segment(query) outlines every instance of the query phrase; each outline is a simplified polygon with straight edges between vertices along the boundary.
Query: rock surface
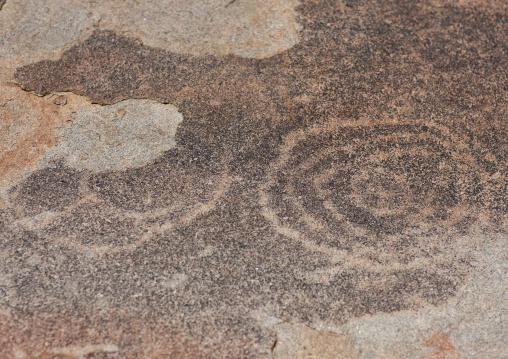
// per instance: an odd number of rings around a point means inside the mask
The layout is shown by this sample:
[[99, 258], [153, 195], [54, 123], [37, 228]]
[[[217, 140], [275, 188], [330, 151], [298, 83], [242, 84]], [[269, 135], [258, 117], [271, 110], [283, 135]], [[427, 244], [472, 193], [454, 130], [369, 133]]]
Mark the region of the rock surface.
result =
[[0, 0], [0, 358], [504, 358], [508, 352], [508, 202], [508, 3], [504, 1], [457, 0], [389, 1], [270, 0], [140, 1]]

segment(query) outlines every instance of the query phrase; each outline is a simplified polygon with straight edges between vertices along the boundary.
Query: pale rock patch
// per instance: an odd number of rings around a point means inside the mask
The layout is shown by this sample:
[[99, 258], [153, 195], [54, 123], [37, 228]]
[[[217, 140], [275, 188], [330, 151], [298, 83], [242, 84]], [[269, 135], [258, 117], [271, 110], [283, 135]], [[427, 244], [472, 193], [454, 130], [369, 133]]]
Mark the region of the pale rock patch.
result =
[[0, 87], [0, 208], [7, 206], [9, 189], [35, 171], [54, 164], [59, 161], [69, 167], [97, 172], [107, 170], [143, 166], [176, 145], [175, 136], [178, 126], [184, 118], [174, 106], [149, 100], [129, 100], [106, 106], [91, 104], [86, 98], [70, 93], [57, 94], [41, 97], [23, 91], [16, 87]]
[[176, 145], [175, 136], [178, 125], [182, 122], [183, 117], [174, 106], [160, 103], [149, 100], [126, 100], [113, 105], [105, 106], [90, 104], [81, 106], [72, 116], [58, 136], [58, 143], [40, 160], [43, 165], [58, 159], [63, 159], [66, 165], [73, 168], [90, 170], [96, 172], [143, 166]]
[[259, 322], [261, 326], [274, 332], [275, 340], [271, 349], [273, 359], [355, 359], [359, 357], [359, 352], [353, 348], [350, 341], [352, 338], [323, 328], [316, 329], [297, 323], [290, 323], [266, 314], [264, 310], [251, 312], [252, 317]]
[[105, 11], [99, 26], [102, 30], [112, 30], [131, 37], [139, 38], [147, 45], [162, 48], [179, 53], [225, 55], [231, 54], [249, 58], [267, 58], [292, 47], [299, 42], [300, 26], [297, 21], [295, 9], [299, 4], [298, 0], [203, 0], [199, 1], [177, 0], [168, 0], [156, 2], [145, 0], [129, 0], [120, 2], [112, 2], [110, 11]]
[[63, 50], [88, 37], [96, 29], [113, 31], [130, 37], [139, 39], [149, 46], [159, 47], [172, 52], [200, 55], [210, 54], [222, 56], [230, 54], [250, 58], [265, 58], [289, 49], [299, 42], [299, 32], [301, 28], [298, 22], [295, 9], [299, 4], [299, 0], [201, 0], [197, 1], [179, 0], [163, 0], [155, 2], [147, 0], [120, 0], [101, 2], [90, 0], [83, 1], [71, 0], [52, 0], [43, 2], [32, 0], [9, 0], [0, 13], [0, 60], [15, 59], [19, 66], [42, 58], [53, 59], [58, 58]]
[[417, 311], [406, 310], [397, 313], [368, 316], [351, 321], [337, 332], [352, 338], [352, 346], [361, 352], [360, 358], [480, 358], [503, 359], [508, 351], [508, 300], [508, 250], [506, 246], [506, 237], [502, 235], [491, 235], [489, 236], [477, 236], [468, 240], [476, 245], [477, 250], [471, 254], [472, 260], [479, 271], [468, 278], [456, 296], [446, 303], [438, 307], [427, 306]]

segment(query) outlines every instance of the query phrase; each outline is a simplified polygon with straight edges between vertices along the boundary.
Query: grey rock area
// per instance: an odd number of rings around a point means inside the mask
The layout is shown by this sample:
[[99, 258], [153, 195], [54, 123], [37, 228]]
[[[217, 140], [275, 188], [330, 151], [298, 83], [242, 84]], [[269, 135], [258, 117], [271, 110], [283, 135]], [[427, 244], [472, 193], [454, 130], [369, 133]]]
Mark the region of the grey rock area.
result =
[[487, 245], [484, 238], [471, 238], [470, 241], [477, 241], [479, 251], [473, 255], [480, 271], [466, 281], [455, 297], [444, 306], [422, 309], [417, 312], [402, 312], [395, 315], [373, 317], [352, 321], [343, 330], [343, 334], [355, 337], [353, 347], [362, 352], [361, 358], [398, 356], [402, 357], [440, 357], [435, 353], [442, 349], [441, 357], [500, 358], [506, 355], [506, 339], [508, 335], [508, 284], [506, 279], [508, 275], [508, 255], [505, 238], [499, 237]]
[[183, 118], [173, 106], [146, 100], [126, 100], [110, 106], [86, 105], [77, 109], [76, 113], [71, 116], [66, 128], [62, 129], [57, 138], [58, 144], [45, 154], [40, 161], [39, 167], [54, 161], [63, 160], [67, 166], [78, 169], [86, 169], [98, 172], [114, 169], [118, 169], [141, 166], [148, 163], [176, 145], [175, 136], [178, 125], [182, 122]]
[[100, 3], [93, 0], [80, 1], [72, 0], [53, 0], [42, 3], [34, 0], [15, 0], [8, 2], [0, 15], [0, 45], [2, 49], [1, 57], [16, 57], [20, 60], [28, 54], [36, 56], [42, 54], [49, 58], [70, 45], [91, 35], [93, 30], [113, 30], [119, 34], [142, 40], [145, 44], [181, 53], [226, 55], [233, 54], [245, 57], [264, 58], [290, 48], [297, 43], [300, 26], [297, 21], [295, 9], [298, 5], [298, 1], [262, 0], [240, 1], [220, 0], [186, 1], [182, 0], [146, 1], [127, 0], [111, 1]]
[[0, 0], [0, 358], [141, 358], [492, 359], [508, 359], [508, 7], [508, 1], [454, 0], [347, 0], [85, 0]]

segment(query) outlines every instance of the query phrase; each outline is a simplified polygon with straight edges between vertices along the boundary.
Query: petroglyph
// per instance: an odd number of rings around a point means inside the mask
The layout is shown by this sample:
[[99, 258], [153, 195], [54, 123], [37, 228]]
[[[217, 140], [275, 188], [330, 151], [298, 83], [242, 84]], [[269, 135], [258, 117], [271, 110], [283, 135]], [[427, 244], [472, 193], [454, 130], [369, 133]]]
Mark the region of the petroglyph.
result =
[[[278, 56], [260, 60], [226, 57], [181, 55], [153, 48], [109, 31], [98, 31], [85, 41], [67, 50], [58, 61], [44, 61], [17, 69], [16, 79], [23, 88], [41, 94], [65, 91], [80, 93], [101, 104], [111, 104], [127, 98], [154, 98], [176, 105], [185, 117], [178, 132], [179, 149], [152, 165], [133, 171], [105, 173], [97, 177], [96, 196], [125, 211], [150, 211], [157, 206], [169, 206], [172, 190], [164, 190], [164, 184], [181, 178], [191, 182], [208, 175], [200, 169], [162, 177], [175, 153], [190, 153], [178, 162], [194, 161], [194, 152], [204, 161], [230, 159], [228, 170], [243, 178], [240, 185], [223, 197], [222, 206], [187, 225], [191, 228], [211, 217], [218, 219], [228, 244], [237, 243], [228, 232], [235, 225], [234, 236], [250, 238], [239, 242], [253, 244], [263, 241], [283, 247], [290, 263], [300, 263], [288, 271], [293, 281], [318, 288], [324, 298], [335, 298], [320, 307], [294, 305], [294, 314], [311, 307], [302, 315], [333, 317], [338, 321], [376, 311], [388, 312], [443, 301], [457, 289], [467, 272], [469, 253], [458, 248], [467, 234], [502, 229], [506, 158], [503, 117], [490, 110], [480, 116], [499, 116], [479, 121], [451, 93], [481, 92], [483, 81], [496, 79], [499, 73], [486, 66], [487, 75], [472, 74], [462, 64], [456, 68], [457, 80], [444, 82], [446, 65], [435, 62], [442, 58], [420, 43], [419, 36], [439, 42], [438, 32], [429, 34], [423, 22], [405, 22], [411, 33], [398, 27], [388, 30], [395, 38], [409, 36], [411, 43], [420, 44], [408, 55], [395, 43], [384, 43], [385, 36], [357, 26], [367, 13], [373, 29], [388, 31], [383, 13], [389, 22], [408, 17], [406, 8], [393, 3], [393, 13], [379, 12], [383, 4], [351, 11], [341, 3], [308, 2], [300, 7], [307, 40]], [[420, 16], [430, 20], [433, 7], [422, 7]], [[366, 34], [379, 43], [374, 54]], [[463, 8], [455, 9], [462, 19], [468, 16]], [[387, 48], [396, 55], [397, 63], [386, 54]], [[191, 237], [204, 228], [198, 227], [192, 232]], [[210, 258], [222, 253], [216, 248]], [[438, 15], [444, 22], [447, 12]], [[463, 45], [450, 40], [457, 48]]]
[[[260, 187], [260, 200], [265, 218], [272, 224], [277, 232], [300, 243], [307, 248], [327, 256], [338, 267], [327, 274], [332, 276], [348, 268], [363, 268], [374, 271], [387, 272], [444, 265], [457, 260], [449, 243], [450, 239], [469, 232], [473, 226], [482, 227], [484, 219], [475, 208], [476, 198], [486, 191], [490, 175], [472, 155], [467, 143], [462, 138], [445, 127], [432, 124], [419, 124], [405, 123], [381, 126], [352, 127], [333, 122], [318, 125], [288, 134], [280, 151], [278, 159], [271, 164], [266, 183]], [[322, 277], [327, 271], [312, 276]]]
[[[505, 258], [476, 259], [479, 253], [505, 248], [508, 232], [507, 181], [508, 147], [507, 28], [505, 2], [465, 1], [301, 1], [296, 19], [303, 26], [296, 45], [291, 28], [293, 2], [229, 1], [150, 2], [143, 0], [95, 4], [80, 2], [76, 17], [90, 11], [90, 20], [60, 39], [50, 37], [67, 26], [65, 21], [55, 17], [56, 30], [46, 25], [44, 15], [61, 16], [41, 5], [41, 34], [36, 34], [37, 22], [25, 22], [27, 36], [15, 44], [18, 29], [1, 40], [7, 47], [7, 71], [0, 67], [2, 85], [16, 78], [16, 85], [43, 97], [56, 112], [73, 107], [71, 92], [111, 108], [134, 99], [151, 99], [176, 107], [183, 117], [174, 136], [174, 147], [139, 165], [129, 159], [131, 167], [117, 168], [99, 149], [115, 150], [118, 137], [105, 137], [89, 148], [99, 166], [65, 137], [92, 142], [91, 121], [104, 133], [114, 132], [109, 124], [123, 120], [113, 112], [107, 125], [93, 120], [108, 107], [69, 116], [81, 125], [57, 121], [50, 150], [39, 151], [35, 161], [51, 152], [42, 165], [10, 190], [8, 207], [0, 212], [1, 293], [0, 332], [14, 333], [10, 338], [0, 334], [0, 357], [19, 349], [28, 355], [46, 348], [82, 347], [92, 343], [118, 343], [120, 358], [154, 357], [269, 358], [274, 354], [332, 356], [337, 351], [365, 358], [455, 355], [504, 359], [506, 272], [498, 271]], [[275, 333], [248, 315], [258, 308], [281, 320], [277, 347]], [[9, 122], [21, 139], [28, 130], [14, 119]], [[281, 28], [262, 29], [279, 15]], [[275, 47], [265, 47], [266, 39], [273, 35]], [[124, 125], [135, 130], [135, 121]], [[30, 35], [40, 42], [28, 43]], [[72, 159], [71, 151], [83, 155]]]
[[[227, 190], [233, 179], [227, 175], [209, 173], [205, 180], [198, 183], [190, 181], [186, 187], [179, 187], [178, 191], [170, 191], [171, 199], [165, 206], [146, 211], [138, 211], [115, 206], [106, 198], [102, 198], [88, 188], [86, 181], [90, 178], [86, 175], [80, 191], [81, 199], [73, 201], [61, 211], [47, 210], [23, 216], [11, 224], [14, 228], [19, 227], [37, 234], [42, 238], [63, 247], [81, 252], [93, 252], [99, 254], [113, 253], [134, 250], [158, 235], [170, 235], [174, 228], [188, 224], [197, 218], [204, 215], [215, 208], [217, 203]], [[15, 202], [22, 204], [21, 210], [28, 207], [25, 201], [31, 201], [26, 191], [30, 189], [30, 177], [29, 180], [14, 192]], [[176, 184], [178, 186], [178, 177], [174, 176]], [[34, 196], [40, 196], [40, 192], [36, 192]], [[39, 204], [38, 209], [44, 208]]]

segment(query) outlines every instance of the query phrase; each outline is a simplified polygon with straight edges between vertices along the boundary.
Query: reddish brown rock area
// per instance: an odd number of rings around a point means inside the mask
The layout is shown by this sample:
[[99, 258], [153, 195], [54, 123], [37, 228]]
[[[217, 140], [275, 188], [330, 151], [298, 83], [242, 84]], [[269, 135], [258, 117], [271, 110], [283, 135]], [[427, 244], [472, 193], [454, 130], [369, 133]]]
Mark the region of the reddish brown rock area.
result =
[[[0, 127], [2, 131], [0, 135], [0, 182], [0, 189], [6, 188], [20, 180], [23, 176], [24, 171], [34, 166], [41, 157], [58, 142], [58, 135], [67, 122], [70, 122], [70, 114], [87, 101], [77, 96], [61, 96], [70, 102], [67, 106], [60, 106], [54, 103], [54, 99], [50, 96], [42, 99], [11, 87], [6, 91], [0, 91]], [[4, 206], [3, 202], [4, 198], [0, 198], [0, 208]]]
[[434, 349], [432, 353], [425, 357], [425, 359], [455, 359], [460, 357], [460, 354], [456, 350], [452, 343], [450, 343], [449, 337], [445, 334], [440, 332], [436, 332], [424, 342], [428, 346]]
[[[501, 338], [508, 333], [508, 312], [502, 299], [508, 285], [508, 81], [508, 4], [502, 1], [303, 1], [297, 9], [301, 42], [269, 58], [178, 54], [145, 45], [138, 39], [102, 30], [66, 49], [60, 59], [39, 61], [16, 69], [15, 82], [24, 90], [43, 97], [44, 105], [56, 112], [71, 106], [52, 94], [69, 92], [108, 108], [122, 100], [147, 99], [174, 106], [184, 116], [176, 131], [175, 145], [147, 163], [135, 166], [71, 166], [76, 150], [66, 150], [66, 160], [52, 159], [8, 190], [8, 206], [0, 210], [0, 357], [115, 357], [348, 358], [502, 358], [508, 347]], [[52, 130], [60, 117], [49, 117], [35, 137], [57, 147]], [[114, 162], [106, 151], [104, 161]]]

